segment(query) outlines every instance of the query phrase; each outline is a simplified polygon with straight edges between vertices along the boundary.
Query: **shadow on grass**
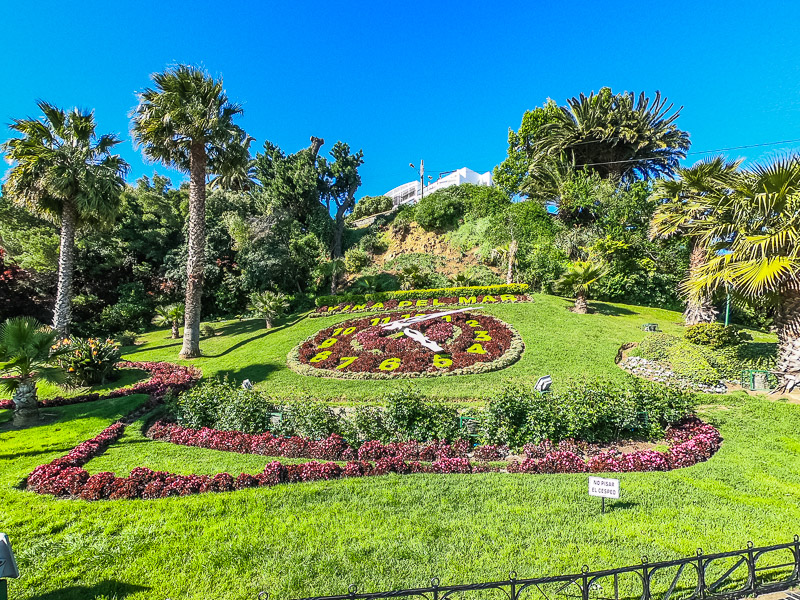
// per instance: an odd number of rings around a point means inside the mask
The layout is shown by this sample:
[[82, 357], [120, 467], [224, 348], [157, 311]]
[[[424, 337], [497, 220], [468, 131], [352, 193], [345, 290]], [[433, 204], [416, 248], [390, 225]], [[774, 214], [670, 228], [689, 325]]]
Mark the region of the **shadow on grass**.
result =
[[143, 586], [112, 580], [105, 580], [92, 586], [79, 585], [81, 586], [75, 586], [63, 587], [58, 590], [30, 596], [30, 600], [86, 600], [100, 597], [115, 598], [120, 600], [132, 594], [149, 590], [151, 588]]
[[279, 369], [273, 364], [252, 364], [244, 367], [238, 370], [225, 371], [220, 373], [220, 375], [226, 377], [231, 381], [238, 383], [242, 382], [246, 379], [250, 379], [253, 383], [257, 383], [266, 380], [270, 373]]
[[11, 460], [23, 457], [37, 456], [38, 455], [55, 453], [60, 454], [65, 454], [72, 450], [74, 446], [66, 446], [62, 448], [50, 448], [33, 451], [22, 452], [18, 452], [7, 454], [0, 454], [0, 460]]
[[[228, 354], [254, 341], [276, 333], [292, 326], [304, 319], [305, 314], [292, 321], [284, 322], [282, 324], [275, 326], [268, 330], [264, 330], [259, 334], [241, 341], [217, 354], [204, 354], [202, 358], [219, 358]], [[259, 320], [252, 320], [243, 323], [249, 323], [249, 327], [242, 331], [256, 331], [259, 329], [253, 325], [256, 323], [263, 323]], [[224, 333], [229, 334], [229, 328], [225, 328]], [[231, 332], [230, 335], [236, 335]]]
[[589, 306], [594, 313], [610, 316], [628, 316], [641, 314], [634, 311], [624, 308], [600, 302], [591, 302]]
[[145, 345], [136, 347], [136, 349], [128, 352], [125, 352], [125, 356], [129, 356], [137, 353], [144, 352], [148, 352], [153, 350], [157, 350], [174, 347], [182, 347], [182, 340], [177, 338], [173, 343], [158, 345], [160, 346], [149, 346]]

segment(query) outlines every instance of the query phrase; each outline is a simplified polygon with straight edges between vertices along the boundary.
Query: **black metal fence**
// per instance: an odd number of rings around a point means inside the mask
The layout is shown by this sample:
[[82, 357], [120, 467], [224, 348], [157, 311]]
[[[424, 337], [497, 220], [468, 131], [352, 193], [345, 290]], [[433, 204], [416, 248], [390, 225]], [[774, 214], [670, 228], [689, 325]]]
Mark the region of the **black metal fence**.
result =
[[[676, 560], [650, 563], [645, 556], [640, 565], [591, 572], [586, 565], [580, 574], [524, 579], [519, 579], [514, 571], [506, 581], [471, 584], [442, 586], [437, 578], [432, 579], [429, 587], [365, 593], [359, 592], [356, 585], [351, 585], [348, 594], [305, 598], [301, 600], [368, 600], [388, 598], [421, 598], [427, 600], [583, 600], [729, 600], [756, 594], [785, 590], [800, 585], [800, 538], [795, 534], [793, 542], [757, 548], [749, 541], [746, 549], [705, 555], [700, 548], [695, 556]], [[262, 593], [261, 598], [266, 598], [269, 594]]]

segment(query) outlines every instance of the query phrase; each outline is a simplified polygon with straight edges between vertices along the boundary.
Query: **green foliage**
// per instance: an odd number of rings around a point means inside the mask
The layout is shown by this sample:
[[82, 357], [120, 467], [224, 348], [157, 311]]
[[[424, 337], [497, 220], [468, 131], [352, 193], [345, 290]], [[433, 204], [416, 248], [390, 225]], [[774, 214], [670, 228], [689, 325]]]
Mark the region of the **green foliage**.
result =
[[287, 297], [283, 294], [266, 290], [261, 292], [251, 294], [250, 299], [251, 304], [250, 309], [256, 316], [265, 319], [267, 328], [270, 328], [275, 320], [284, 314], [289, 306]]
[[530, 442], [539, 442], [545, 439], [556, 441], [572, 439], [601, 443], [616, 441], [626, 436], [639, 436], [655, 440], [661, 437], [666, 426], [679, 420], [690, 413], [697, 399], [691, 394], [630, 377], [624, 384], [614, 381], [583, 381], [571, 383], [555, 392], [544, 394], [535, 391], [532, 385], [510, 385], [503, 388], [496, 398], [490, 400], [481, 426], [486, 442], [507, 444], [513, 449]]
[[442, 232], [455, 229], [461, 220], [472, 220], [496, 214], [501, 212], [511, 205], [507, 196], [495, 188], [470, 184], [463, 184], [439, 190], [421, 199], [416, 205], [414, 219], [424, 230]]
[[721, 348], [727, 346], [734, 346], [753, 339], [751, 335], [735, 326], [726, 326], [720, 323], [701, 323], [687, 327], [684, 333], [684, 338], [690, 342], [697, 345], [708, 346], [712, 348]]
[[405, 388], [390, 393], [384, 398], [385, 406], [385, 420], [387, 429], [401, 440], [407, 440], [412, 439], [420, 441], [433, 440], [451, 440], [458, 437], [458, 421], [456, 408], [443, 402], [426, 400], [418, 390], [411, 388]]
[[651, 360], [662, 361], [667, 360], [673, 348], [681, 343], [681, 339], [676, 336], [663, 333], [651, 333], [646, 336], [643, 341], [639, 343], [635, 350], [635, 354], [644, 358]]
[[394, 437], [386, 421], [386, 413], [382, 406], [359, 404], [351, 408], [347, 418], [343, 421], [341, 434], [352, 446], [356, 447], [367, 441], [377, 440], [386, 443], [392, 441]]
[[371, 260], [367, 252], [359, 248], [355, 247], [346, 251], [344, 257], [345, 270], [351, 274], [357, 273], [361, 271], [370, 264]]
[[351, 215], [352, 219], [356, 220], [379, 213], [385, 212], [391, 210], [393, 206], [393, 202], [391, 198], [386, 196], [366, 196], [357, 201]]
[[587, 293], [590, 286], [606, 273], [606, 269], [603, 265], [590, 261], [576, 261], [567, 265], [567, 269], [560, 279], [556, 282], [556, 286], [560, 289], [571, 293], [582, 294]]
[[683, 342], [672, 347], [667, 359], [673, 370], [678, 376], [706, 385], [714, 385], [718, 384], [723, 375], [715, 369], [698, 346]]
[[73, 337], [61, 341], [58, 346], [59, 354], [57, 362], [67, 375], [67, 380], [71, 385], [81, 387], [105, 383], [112, 379], [117, 370], [117, 366], [121, 356], [119, 344], [110, 339], [103, 340], [98, 338], [84, 339]]
[[121, 346], [131, 346], [135, 345], [138, 337], [138, 333], [131, 331], [124, 331], [116, 335], [117, 340]]
[[62, 354], [63, 350], [53, 348], [58, 336], [57, 332], [29, 317], [17, 317], [5, 320], [0, 327], [0, 387], [12, 393], [23, 383], [40, 380], [60, 383], [63, 379], [63, 370], [52, 366], [53, 360]]
[[106, 306], [100, 314], [99, 322], [93, 329], [95, 335], [104, 332], [111, 334], [129, 330], [139, 332], [145, 331], [152, 318], [153, 312], [152, 301], [145, 292], [143, 284], [137, 282], [129, 284], [122, 284], [118, 290], [120, 300], [116, 303]]
[[200, 331], [202, 336], [206, 338], [210, 338], [216, 336], [216, 329], [211, 325], [207, 323], [203, 323], [200, 327]]

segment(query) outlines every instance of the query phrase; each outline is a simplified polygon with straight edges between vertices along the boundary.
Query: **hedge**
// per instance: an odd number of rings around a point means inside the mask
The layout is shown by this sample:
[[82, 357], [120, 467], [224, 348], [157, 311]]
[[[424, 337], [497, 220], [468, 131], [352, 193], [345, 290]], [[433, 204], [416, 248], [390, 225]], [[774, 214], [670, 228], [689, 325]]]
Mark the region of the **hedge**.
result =
[[358, 304], [375, 301], [414, 299], [429, 299], [447, 296], [486, 294], [523, 294], [528, 292], [529, 284], [500, 284], [502, 285], [456, 287], [413, 290], [404, 290], [363, 294], [354, 294], [348, 293], [337, 295], [318, 296], [315, 301], [317, 307], [336, 305], [343, 303], [353, 303]]

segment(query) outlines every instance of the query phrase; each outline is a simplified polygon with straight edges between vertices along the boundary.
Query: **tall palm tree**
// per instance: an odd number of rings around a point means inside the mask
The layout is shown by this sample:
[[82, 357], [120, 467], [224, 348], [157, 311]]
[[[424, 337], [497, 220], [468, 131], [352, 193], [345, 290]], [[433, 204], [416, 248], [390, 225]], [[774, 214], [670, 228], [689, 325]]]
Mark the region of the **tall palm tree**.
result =
[[543, 134], [537, 142], [537, 155], [532, 164], [545, 163], [548, 158], [564, 157], [578, 168], [585, 166], [597, 172], [605, 178], [620, 178], [627, 180], [672, 174], [690, 146], [689, 134], [677, 128], [675, 124], [681, 108], [671, 113], [673, 106], [657, 91], [652, 101], [642, 92], [637, 99], [632, 92], [613, 94], [609, 88], [602, 88], [600, 93], [570, 98], [550, 122], [543, 126]]
[[776, 305], [775, 323], [778, 337], [778, 359], [776, 369], [786, 390], [793, 388], [800, 377], [800, 156], [794, 155], [766, 164], [757, 165], [738, 174], [732, 183], [731, 193], [707, 195], [702, 200], [706, 216], [696, 230], [696, 234], [708, 249], [707, 260], [691, 277], [685, 287], [697, 297], [726, 285], [735, 294], [748, 299], [767, 297]]
[[[655, 184], [651, 198], [659, 202], [651, 221], [650, 232], [651, 239], [659, 238], [666, 239], [676, 236], [682, 236], [686, 238], [689, 251], [689, 278], [691, 278], [705, 262], [707, 249], [694, 233], [698, 225], [702, 225], [707, 207], [703, 202], [703, 198], [712, 195], [724, 195], [729, 193], [731, 182], [742, 161], [732, 161], [720, 156], [699, 162], [689, 168], [677, 168], [678, 179], [660, 180]], [[689, 296], [683, 316], [686, 326], [715, 322], [718, 312], [712, 303], [711, 294], [704, 294], [700, 296]]]
[[62, 351], [52, 349], [59, 337], [58, 332], [43, 325], [32, 317], [7, 319], [0, 327], [0, 372], [3, 376], [0, 380], [0, 385], [12, 394], [15, 407], [14, 424], [18, 426], [26, 426], [39, 420], [36, 381], [41, 380], [59, 383], [64, 379], [64, 371], [51, 365], [52, 359]]
[[47, 217], [60, 226], [60, 246], [57, 290], [53, 321], [53, 326], [63, 337], [68, 334], [71, 315], [71, 295], [74, 261], [74, 246], [76, 231], [80, 226], [98, 226], [112, 221], [116, 214], [128, 167], [127, 163], [117, 155], [111, 155], [110, 150], [121, 141], [114, 135], [96, 136], [94, 114], [76, 108], [67, 112], [41, 100], [37, 105], [44, 115], [41, 119], [15, 119], [9, 127], [22, 135], [4, 142], [2, 149], [13, 164], [3, 190], [13, 201]]
[[138, 94], [139, 104], [132, 114], [132, 132], [135, 140], [148, 158], [189, 173], [189, 222], [185, 324], [181, 358], [192, 358], [200, 356], [199, 347], [205, 252], [205, 221], [206, 175], [211, 174], [228, 175], [246, 170], [249, 157], [242, 146], [249, 143], [249, 139], [241, 128], [233, 123], [234, 117], [242, 113], [241, 106], [229, 102], [221, 79], [217, 80], [201, 69], [185, 65], [179, 65], [152, 76], [154, 88], [148, 88]]
[[564, 291], [569, 291], [575, 294], [576, 299], [575, 301], [574, 312], [581, 314], [586, 314], [588, 310], [587, 294], [590, 286], [606, 273], [605, 266], [592, 261], [576, 261], [568, 265], [567, 270], [555, 284]]

